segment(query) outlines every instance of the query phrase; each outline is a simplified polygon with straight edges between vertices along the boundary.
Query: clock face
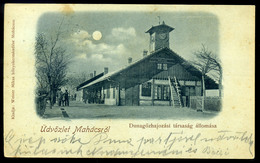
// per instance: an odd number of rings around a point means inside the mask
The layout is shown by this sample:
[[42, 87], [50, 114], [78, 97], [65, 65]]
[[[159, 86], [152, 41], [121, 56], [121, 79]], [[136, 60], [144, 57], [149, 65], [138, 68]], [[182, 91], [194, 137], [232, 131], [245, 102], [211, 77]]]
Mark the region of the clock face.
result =
[[167, 35], [166, 33], [163, 33], [159, 34], [159, 36], [160, 39], [164, 39], [168, 36]]

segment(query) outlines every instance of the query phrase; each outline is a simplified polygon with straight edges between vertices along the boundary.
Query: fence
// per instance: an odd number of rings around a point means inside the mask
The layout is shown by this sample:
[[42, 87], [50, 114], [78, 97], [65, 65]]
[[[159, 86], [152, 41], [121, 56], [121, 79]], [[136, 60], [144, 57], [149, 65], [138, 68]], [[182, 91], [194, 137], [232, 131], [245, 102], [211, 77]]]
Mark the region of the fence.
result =
[[37, 115], [42, 116], [43, 116], [44, 113], [46, 108], [46, 102], [47, 98], [46, 95], [40, 95], [42, 96], [37, 96], [36, 99], [36, 111]]
[[[221, 98], [219, 97], [205, 97], [205, 101], [204, 106], [205, 106], [204, 110], [213, 111], [220, 111], [221, 109]], [[204, 97], [200, 96], [191, 96], [190, 99], [190, 108], [195, 109], [201, 109], [202, 107], [202, 98]]]

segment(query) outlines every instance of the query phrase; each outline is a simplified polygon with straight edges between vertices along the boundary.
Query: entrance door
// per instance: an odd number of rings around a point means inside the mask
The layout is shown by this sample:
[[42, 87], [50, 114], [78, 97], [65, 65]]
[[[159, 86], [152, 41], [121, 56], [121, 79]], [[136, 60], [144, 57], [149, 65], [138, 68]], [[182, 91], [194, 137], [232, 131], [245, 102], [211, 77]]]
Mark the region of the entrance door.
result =
[[126, 89], [125, 94], [125, 105], [128, 106], [132, 106], [133, 104], [132, 100], [133, 102], [133, 98], [132, 93], [133, 87], [129, 87], [131, 88]]
[[185, 94], [184, 94], [186, 97], [186, 101], [185, 99], [186, 103], [186, 106], [189, 107], [190, 101], [190, 96], [195, 96], [196, 95], [195, 90], [195, 86], [185, 86]]
[[134, 106], [138, 106], [139, 104], [139, 85], [137, 85], [133, 87], [132, 92], [132, 98], [133, 96], [132, 101], [132, 105]]
[[122, 106], [126, 105], [125, 98], [125, 88], [120, 88], [119, 93], [119, 105]]
[[126, 88], [125, 95], [125, 100], [126, 104], [124, 105], [131, 106], [138, 106], [139, 104], [139, 85], [136, 85], [136, 86], [128, 88], [127, 90]]

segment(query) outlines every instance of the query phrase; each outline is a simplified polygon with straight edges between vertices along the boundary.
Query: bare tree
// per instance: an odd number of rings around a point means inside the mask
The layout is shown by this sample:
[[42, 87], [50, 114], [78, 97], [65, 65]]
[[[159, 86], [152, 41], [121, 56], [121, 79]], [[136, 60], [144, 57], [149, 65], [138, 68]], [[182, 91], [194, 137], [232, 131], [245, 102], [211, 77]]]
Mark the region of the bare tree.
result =
[[76, 73], [69, 75], [68, 74], [67, 81], [68, 81], [67, 84], [68, 85], [74, 88], [75, 88], [81, 84], [82, 83], [89, 79], [90, 77], [86, 72], [82, 72], [80, 73]]
[[219, 87], [219, 97], [222, 97], [222, 88], [223, 90], [222, 84], [222, 80], [223, 76], [222, 78], [223, 73], [222, 75], [223, 72], [221, 64], [220, 59], [215, 56], [217, 55], [212, 55], [210, 59], [213, 65], [214, 69], [217, 74], [215, 77], [215, 79], [219, 80], [218, 81]]
[[75, 94], [76, 92], [76, 90], [77, 86], [78, 86], [90, 78], [90, 76], [85, 72], [77, 73], [73, 72], [75, 73], [69, 74], [67, 75], [66, 80], [67, 81], [65, 86], [64, 87], [69, 90], [71, 94]]
[[[202, 110], [204, 110], [205, 100], [206, 93], [205, 82], [205, 76], [211, 72], [214, 71], [218, 73], [220, 77], [219, 78], [219, 85], [221, 85], [222, 77], [222, 68], [220, 62], [216, 56], [210, 51], [206, 48], [204, 44], [202, 44], [202, 48], [194, 53], [194, 54], [196, 57], [194, 61], [192, 61], [193, 65], [199, 69], [201, 71], [202, 75], [202, 89], [203, 93], [202, 106]], [[220, 90], [220, 94], [221, 96], [221, 92]]]
[[50, 101], [50, 109], [54, 103], [55, 98], [57, 90], [60, 86], [62, 86], [67, 83], [66, 82], [66, 74], [68, 66], [70, 59], [68, 54], [67, 56], [65, 49], [59, 44], [61, 37], [61, 29], [63, 21], [63, 18], [55, 34], [48, 37], [43, 33], [39, 33], [36, 37], [35, 51], [36, 59], [36, 75], [38, 83], [38, 89], [40, 89], [44, 90], [48, 93]]

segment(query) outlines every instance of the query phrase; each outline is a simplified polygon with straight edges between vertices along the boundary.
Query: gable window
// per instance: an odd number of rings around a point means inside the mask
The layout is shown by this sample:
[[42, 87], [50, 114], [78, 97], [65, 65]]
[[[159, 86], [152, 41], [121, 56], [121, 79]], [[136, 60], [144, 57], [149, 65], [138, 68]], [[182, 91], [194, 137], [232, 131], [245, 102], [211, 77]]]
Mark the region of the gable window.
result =
[[151, 83], [147, 82], [145, 83], [143, 83], [142, 86], [142, 96], [146, 96], [150, 97], [151, 95]]
[[162, 69], [162, 64], [160, 63], [157, 64], [157, 69], [160, 70]]
[[163, 70], [167, 70], [167, 64], [163, 64]]
[[167, 70], [167, 64], [165, 63], [161, 64], [163, 63], [158, 63], [157, 65], [157, 69], [160, 70]]

